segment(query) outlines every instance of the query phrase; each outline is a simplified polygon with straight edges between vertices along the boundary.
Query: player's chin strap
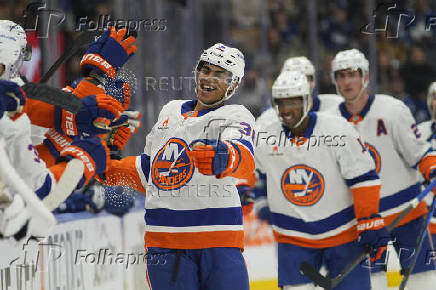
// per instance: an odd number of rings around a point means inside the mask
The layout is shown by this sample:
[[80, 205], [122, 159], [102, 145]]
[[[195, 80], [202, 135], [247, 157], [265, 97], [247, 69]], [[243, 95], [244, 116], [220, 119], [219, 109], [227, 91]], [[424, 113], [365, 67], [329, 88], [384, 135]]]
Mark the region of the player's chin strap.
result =
[[[236, 88], [235, 88], [231, 90], [229, 89], [233, 86], [231, 84], [227, 89], [225, 95], [219, 100], [211, 104], [209, 104], [202, 102], [198, 97], [197, 99], [199, 103], [208, 108], [216, 107], [218, 105], [229, 99], [233, 95]], [[195, 88], [195, 92], [197, 93], [197, 88]]]

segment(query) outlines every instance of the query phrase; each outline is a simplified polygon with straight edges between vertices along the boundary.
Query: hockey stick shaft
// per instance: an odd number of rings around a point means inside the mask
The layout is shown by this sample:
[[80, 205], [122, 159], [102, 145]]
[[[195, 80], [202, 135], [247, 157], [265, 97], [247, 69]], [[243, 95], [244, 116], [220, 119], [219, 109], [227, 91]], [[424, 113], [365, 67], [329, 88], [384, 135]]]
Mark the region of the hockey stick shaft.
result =
[[83, 175], [84, 170], [84, 166], [83, 162], [77, 159], [73, 159], [69, 161], [60, 179], [57, 183], [55, 188], [53, 192], [52, 192], [43, 199], [43, 203], [51, 212], [55, 209], [74, 191], [81, 179]]
[[428, 227], [436, 207], [436, 196], [435, 196], [432, 203], [431, 207], [426, 217], [421, 226], [419, 234], [416, 242], [413, 260], [409, 267], [405, 272], [399, 289], [404, 290], [408, 281], [409, 278], [415, 266], [420, 252], [422, 248], [422, 244], [425, 236], [427, 233]]
[[43, 84], [27, 83], [21, 87], [25, 92], [27, 97], [33, 99], [39, 100], [52, 105], [62, 108], [73, 113], [77, 113], [82, 106], [82, 101], [76, 96], [72, 94], [61, 89], [56, 88]]
[[[300, 267], [301, 272], [307, 277], [317, 284], [325, 289], [331, 289], [333, 288], [345, 279], [345, 278], [360, 262], [366, 258], [368, 254], [372, 251], [372, 248], [368, 248], [363, 251], [354, 259], [348, 264], [344, 268], [337, 276], [331, 279], [327, 277], [322, 275], [310, 264], [306, 262], [303, 262]], [[407, 207], [402, 211], [398, 215], [387, 227], [387, 231], [391, 232], [398, 223], [409, 213], [418, 206], [421, 201], [426, 197], [429, 192], [431, 192], [436, 185], [436, 178], [416, 197], [409, 202]]]
[[59, 68], [62, 64], [64, 62], [70, 58], [74, 55], [81, 49], [86, 46], [87, 46], [94, 41], [95, 33], [89, 31], [85, 31], [80, 34], [74, 41], [74, 42], [73, 46], [62, 54], [49, 69], [42, 77], [39, 81], [39, 83], [43, 83], [47, 82], [50, 78]]

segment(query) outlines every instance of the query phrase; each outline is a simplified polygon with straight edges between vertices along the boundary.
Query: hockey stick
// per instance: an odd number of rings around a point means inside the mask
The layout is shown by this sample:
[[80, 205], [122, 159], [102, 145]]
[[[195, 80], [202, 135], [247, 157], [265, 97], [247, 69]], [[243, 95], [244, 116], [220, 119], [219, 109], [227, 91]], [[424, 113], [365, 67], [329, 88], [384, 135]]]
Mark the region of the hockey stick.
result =
[[[372, 250], [372, 247], [368, 247], [363, 251], [354, 259], [348, 264], [344, 268], [336, 277], [330, 278], [321, 274], [316, 270], [314, 266], [309, 263], [305, 261], [301, 263], [300, 268], [301, 273], [311, 280], [316, 284], [326, 289], [331, 289], [335, 287], [344, 280], [346, 276], [370, 254]], [[419, 204], [436, 185], [436, 179], [435, 179], [416, 197], [408, 203], [408, 206], [398, 214], [398, 215], [386, 228], [390, 233], [398, 223], [408, 214], [412, 211], [412, 209], [416, 208]]]
[[97, 34], [92, 31], [85, 31], [80, 34], [73, 42], [73, 46], [62, 54], [42, 77], [39, 81], [39, 83], [43, 83], [47, 82], [50, 78], [58, 69], [62, 64], [62, 63], [70, 58], [74, 55], [81, 49], [87, 46], [93, 42], [95, 37]]
[[31, 82], [25, 84], [21, 87], [29, 98], [39, 100], [62, 108], [73, 113], [77, 113], [82, 106], [82, 101], [76, 96], [72, 94], [61, 89], [55, 88], [44, 84], [38, 83], [29, 83]]
[[74, 191], [81, 179], [83, 175], [84, 170], [84, 166], [83, 162], [77, 159], [73, 159], [69, 161], [60, 179], [56, 185], [55, 189], [48, 195], [43, 199], [43, 203], [51, 212], [55, 209]]
[[416, 242], [414, 256], [412, 262], [409, 267], [409, 268], [404, 271], [403, 278], [400, 285], [399, 289], [404, 290], [408, 281], [409, 278], [416, 264], [418, 256], [421, 250], [423, 241], [425, 236], [427, 233], [428, 227], [436, 207], [436, 196], [435, 196], [432, 203], [431, 207], [427, 215], [425, 220], [421, 226], [420, 231], [418, 238]]
[[[0, 178], [5, 185], [13, 189], [21, 196], [28, 206], [30, 210], [30, 214], [34, 216], [38, 217], [38, 222], [43, 223], [46, 230], [48, 231], [57, 223], [53, 215], [43, 204], [37, 197], [37, 195], [30, 189], [19, 175], [11, 164], [5, 149], [6, 144], [4, 140], [0, 137]], [[41, 226], [37, 227], [41, 229]], [[32, 220], [29, 222], [32, 223]]]

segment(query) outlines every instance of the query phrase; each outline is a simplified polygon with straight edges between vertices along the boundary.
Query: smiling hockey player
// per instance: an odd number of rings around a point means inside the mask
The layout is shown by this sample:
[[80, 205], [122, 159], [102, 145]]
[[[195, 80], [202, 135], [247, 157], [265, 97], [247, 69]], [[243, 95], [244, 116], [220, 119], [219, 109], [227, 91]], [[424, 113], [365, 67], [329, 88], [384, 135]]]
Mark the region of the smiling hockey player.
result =
[[[402, 209], [404, 205], [415, 197], [421, 190], [421, 184], [417, 175], [417, 168], [426, 180], [431, 179], [434, 175], [433, 171], [436, 166], [436, 156], [418, 130], [414, 119], [409, 110], [402, 102], [388, 95], [369, 95], [367, 89], [369, 82], [369, 62], [357, 48], [338, 52], [332, 62], [331, 80], [336, 86], [338, 94], [344, 97], [345, 101], [336, 108], [335, 112], [349, 121], [365, 140], [365, 145], [371, 153], [376, 165], [376, 171], [379, 175], [382, 182], [380, 205], [380, 213], [388, 225]], [[399, 253], [403, 271], [408, 268], [418, 235], [420, 226], [427, 211], [425, 201], [408, 214], [392, 232], [392, 237], [396, 249]], [[429, 238], [426, 236], [415, 267], [410, 277], [408, 285], [413, 289], [433, 289], [436, 282], [433, 274], [427, 272], [435, 270], [435, 263], [426, 261], [426, 253], [432, 249]], [[376, 274], [371, 276], [375, 289], [387, 289], [386, 274], [378, 272], [383, 269], [384, 261], [376, 261], [374, 270]]]
[[184, 289], [188, 290], [207, 289], [215, 290], [228, 289], [230, 284], [233, 289], [244, 290], [249, 289], [247, 270], [241, 252], [244, 246], [241, 203], [235, 184], [235, 179], [250, 179], [254, 173], [254, 162], [252, 141], [254, 118], [246, 108], [240, 105], [225, 105], [225, 101], [233, 95], [244, 74], [244, 58], [240, 50], [218, 43], [207, 49], [202, 53], [195, 69], [197, 99], [189, 101], [183, 100], [173, 100], [163, 107], [156, 123], [146, 138], [144, 153], [139, 156], [127, 157], [119, 161], [112, 160], [111, 167], [105, 174], [108, 185], [126, 184], [142, 191], [147, 191], [145, 219], [146, 223], [145, 244], [149, 260], [156, 255], [165, 256], [166, 261], [165, 265], [149, 263], [147, 271], [147, 280], [153, 289]]
[[[355, 257], [362, 251], [364, 245], [381, 246], [378, 239], [387, 236], [383, 221], [378, 214], [379, 209], [378, 205], [380, 184], [371, 156], [363, 146], [358, 134], [348, 123], [338, 117], [316, 112], [309, 112], [311, 107], [310, 86], [304, 74], [296, 71], [284, 71], [274, 82], [272, 90], [272, 101], [276, 108], [280, 119], [258, 128], [270, 136], [275, 136], [276, 142], [268, 141], [260, 136], [255, 151], [257, 168], [267, 176], [267, 195], [270, 208], [274, 235], [278, 245], [278, 282], [281, 289], [315, 289], [310, 280], [302, 275], [299, 270], [300, 264], [304, 261], [311, 263], [319, 270], [323, 262], [331, 276], [335, 276]], [[370, 289], [370, 273], [368, 267], [357, 267], [334, 289]], [[336, 135], [344, 136], [342, 144], [333, 140]], [[318, 144], [314, 145], [313, 139], [318, 139]]]

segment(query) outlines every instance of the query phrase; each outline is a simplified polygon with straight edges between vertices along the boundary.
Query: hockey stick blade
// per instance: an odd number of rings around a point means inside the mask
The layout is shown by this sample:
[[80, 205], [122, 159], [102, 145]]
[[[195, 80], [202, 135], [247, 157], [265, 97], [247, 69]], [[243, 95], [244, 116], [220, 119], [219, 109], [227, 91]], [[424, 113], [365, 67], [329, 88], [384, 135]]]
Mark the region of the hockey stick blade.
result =
[[27, 97], [33, 99], [39, 100], [62, 108], [73, 113], [77, 113], [80, 109], [82, 105], [82, 101], [76, 96], [61, 89], [56, 88], [43, 84], [27, 83], [21, 87], [25, 92]]
[[[369, 248], [361, 252], [357, 257], [344, 267], [344, 269], [335, 277], [331, 279], [327, 277], [321, 275], [320, 273], [316, 274], [312, 272], [317, 270], [308, 263], [304, 262], [300, 265], [300, 269], [305, 276], [310, 279], [314, 282], [321, 286], [323, 286], [317, 281], [329, 280], [329, 282], [320, 282], [330, 287], [324, 289], [330, 289], [336, 287], [360, 262], [364, 260], [371, 251], [371, 249]], [[411, 201], [410, 201], [408, 206], [402, 211], [397, 216], [386, 228], [388, 232], [391, 232], [395, 226], [399, 224], [403, 218], [411, 212], [425, 197], [436, 185], [436, 179], [435, 179], [416, 197]], [[304, 263], [309, 264], [311, 269], [307, 275], [301, 268], [301, 266]], [[304, 269], [309, 269], [306, 265]]]
[[332, 280], [320, 274], [319, 271], [314, 268], [314, 266], [309, 263], [305, 261], [300, 264], [300, 272], [311, 280], [316, 284], [321, 287], [328, 290], [332, 289]]

